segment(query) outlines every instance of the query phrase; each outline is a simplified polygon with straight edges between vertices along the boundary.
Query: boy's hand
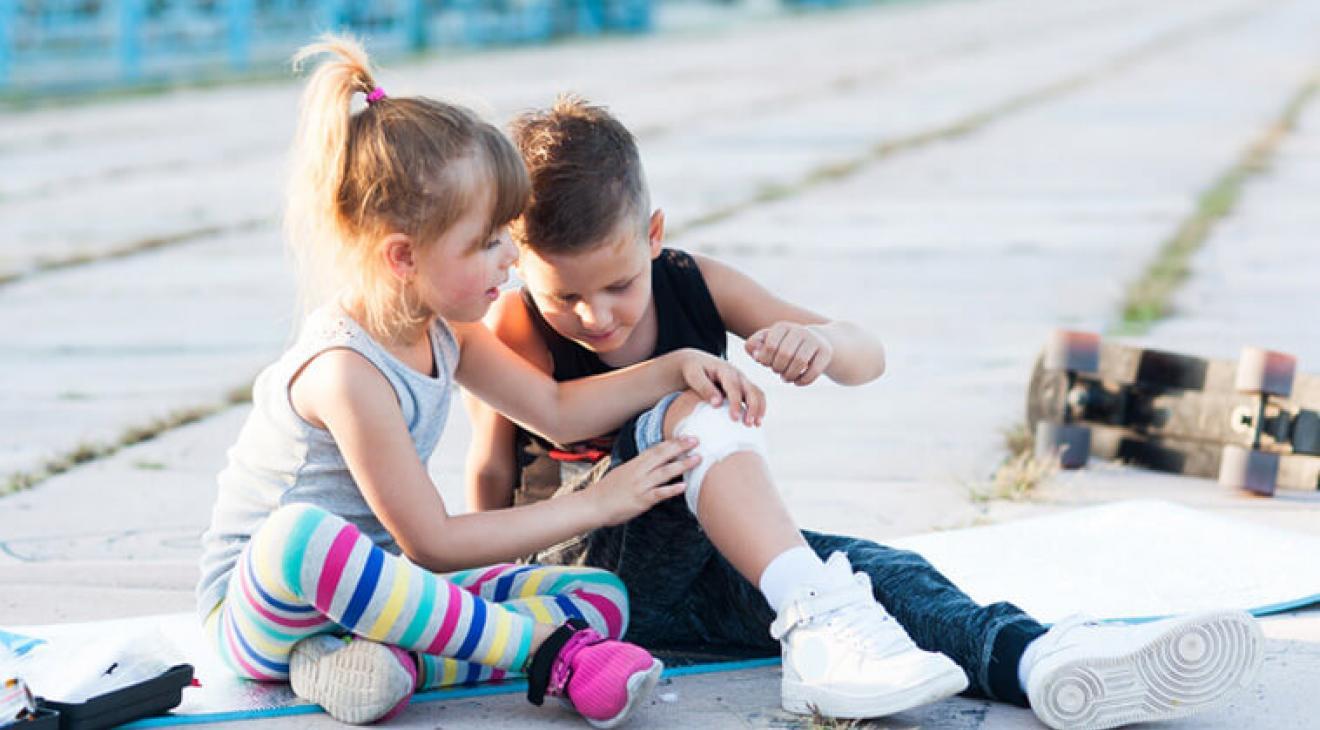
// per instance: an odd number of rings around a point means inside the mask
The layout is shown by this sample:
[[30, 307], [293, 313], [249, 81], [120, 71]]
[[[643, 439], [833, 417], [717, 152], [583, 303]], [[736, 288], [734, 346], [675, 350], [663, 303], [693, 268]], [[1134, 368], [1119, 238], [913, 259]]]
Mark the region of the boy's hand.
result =
[[732, 420], [741, 419], [746, 426], [757, 426], [761, 424], [765, 410], [765, 400], [763, 391], [751, 382], [735, 367], [726, 361], [699, 350], [689, 349], [683, 351], [682, 375], [685, 382], [698, 396], [717, 407], [727, 398], [730, 404], [728, 411]]
[[811, 384], [825, 372], [833, 357], [833, 344], [812, 326], [789, 322], [779, 322], [753, 333], [745, 342], [745, 350], [756, 361], [777, 373], [785, 382], [803, 386]]
[[697, 465], [701, 457], [689, 452], [698, 445], [695, 438], [685, 437], [664, 441], [640, 453], [637, 457], [610, 471], [601, 479], [584, 490], [596, 502], [604, 525], [621, 524], [646, 511], [659, 502], [682, 493], [685, 489], [685, 483], [666, 484]]

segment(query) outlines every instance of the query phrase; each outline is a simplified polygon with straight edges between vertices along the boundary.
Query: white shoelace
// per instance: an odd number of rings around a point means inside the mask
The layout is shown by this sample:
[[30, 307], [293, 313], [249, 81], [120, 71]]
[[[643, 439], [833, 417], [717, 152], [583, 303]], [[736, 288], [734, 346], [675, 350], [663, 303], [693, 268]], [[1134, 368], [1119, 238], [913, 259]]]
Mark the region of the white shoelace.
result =
[[838, 629], [841, 635], [852, 641], [864, 653], [886, 656], [911, 648], [914, 644], [903, 630], [871, 595], [869, 581], [863, 576], [855, 576], [857, 587], [848, 589], [855, 592], [854, 600], [825, 616], [826, 623]]

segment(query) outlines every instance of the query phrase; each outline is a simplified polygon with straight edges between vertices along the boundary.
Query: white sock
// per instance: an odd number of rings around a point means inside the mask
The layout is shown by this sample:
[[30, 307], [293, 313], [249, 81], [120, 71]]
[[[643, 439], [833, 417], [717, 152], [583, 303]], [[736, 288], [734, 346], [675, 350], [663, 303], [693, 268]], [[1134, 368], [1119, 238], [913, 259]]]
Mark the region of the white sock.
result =
[[1031, 641], [1025, 648], [1019, 663], [1017, 671], [1020, 687], [1023, 693], [1027, 693], [1028, 681], [1031, 670], [1034, 666], [1042, 635]]
[[759, 580], [759, 589], [777, 614], [798, 587], [804, 584], [817, 581], [824, 573], [825, 565], [815, 553], [807, 547], [799, 546], [787, 550], [775, 557], [765, 569]]

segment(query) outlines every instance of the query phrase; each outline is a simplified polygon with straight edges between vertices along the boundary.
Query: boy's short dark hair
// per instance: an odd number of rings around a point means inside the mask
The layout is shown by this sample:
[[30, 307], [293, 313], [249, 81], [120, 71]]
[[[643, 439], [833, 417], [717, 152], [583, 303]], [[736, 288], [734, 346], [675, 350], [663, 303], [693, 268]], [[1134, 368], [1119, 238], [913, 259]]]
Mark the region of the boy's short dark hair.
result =
[[561, 96], [550, 109], [524, 113], [511, 124], [511, 134], [528, 170], [532, 189], [531, 199], [514, 231], [518, 243], [540, 253], [572, 253], [587, 249], [618, 229], [621, 222], [633, 219], [644, 232], [649, 210], [649, 199], [636, 142], [630, 132], [603, 107], [591, 105], [577, 96]]

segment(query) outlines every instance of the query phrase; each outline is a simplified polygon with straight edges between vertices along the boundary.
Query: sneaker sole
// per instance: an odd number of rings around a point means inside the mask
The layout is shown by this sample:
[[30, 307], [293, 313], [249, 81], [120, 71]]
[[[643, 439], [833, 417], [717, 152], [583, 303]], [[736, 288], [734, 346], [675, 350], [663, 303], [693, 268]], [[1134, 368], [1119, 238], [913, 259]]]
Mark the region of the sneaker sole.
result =
[[1128, 653], [1107, 657], [1072, 660], [1055, 667], [1042, 667], [1046, 672], [1030, 698], [1033, 711], [1043, 722], [1055, 729], [1098, 730], [1140, 722], [1181, 718], [1213, 707], [1233, 692], [1251, 683], [1263, 660], [1263, 638], [1255, 621], [1241, 612], [1218, 612], [1189, 616]]
[[290, 658], [290, 683], [295, 694], [319, 705], [333, 718], [347, 724], [366, 724], [381, 718], [412, 692], [411, 678], [385, 646], [365, 641], [356, 641], [337, 647], [331, 643], [312, 640], [298, 643]]
[[832, 693], [821, 688], [787, 680], [781, 682], [781, 705], [786, 712], [802, 715], [821, 715], [828, 718], [861, 719], [887, 716], [935, 702], [955, 695], [967, 688], [969, 682], [960, 668], [900, 692], [888, 694], [882, 697], [861, 697]]
[[627, 682], [628, 699], [622, 710], [615, 716], [605, 720], [597, 720], [586, 718], [588, 723], [594, 727], [606, 730], [616, 727], [628, 719], [640, 701], [650, 696], [661, 676], [664, 666], [660, 660], [654, 659], [650, 668], [634, 674], [630, 676]]

